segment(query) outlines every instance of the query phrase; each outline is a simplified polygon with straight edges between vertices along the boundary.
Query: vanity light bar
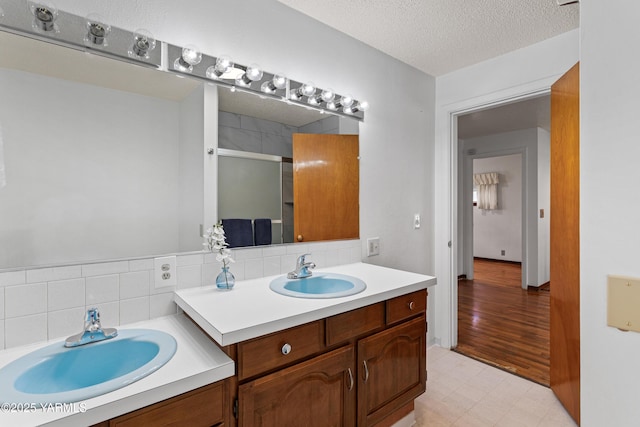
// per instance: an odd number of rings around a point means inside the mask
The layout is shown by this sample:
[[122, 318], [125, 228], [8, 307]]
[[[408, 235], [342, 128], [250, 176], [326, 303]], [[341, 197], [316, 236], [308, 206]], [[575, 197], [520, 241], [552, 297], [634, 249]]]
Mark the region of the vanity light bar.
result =
[[[87, 17], [82, 17], [58, 10], [46, 0], [31, 0], [25, 3], [12, 0], [0, 0], [0, 29], [5, 31], [59, 45], [144, 66], [151, 67], [198, 79], [208, 83], [226, 87], [233, 91], [238, 90], [267, 98], [271, 98], [321, 112], [363, 120], [366, 102], [354, 100], [348, 95], [335, 94], [333, 90], [283, 78], [281, 73], [270, 73], [258, 68], [255, 64], [247, 66], [238, 64], [223, 56], [217, 58], [203, 54], [194, 46], [182, 47], [158, 41], [146, 30], [127, 31], [110, 25], [101, 17], [91, 14]], [[231, 64], [225, 73], [219, 73], [221, 59], [227, 59]], [[352, 99], [352, 104], [347, 105], [340, 100]]]
[[[51, 7], [50, 3], [34, 1], [27, 2], [7, 0], [0, 0], [0, 8], [4, 13], [0, 18], [0, 29], [16, 34], [67, 47], [136, 64], [155, 68], [159, 68], [161, 64], [161, 49], [148, 48], [144, 55], [140, 56], [129, 52], [134, 50], [140, 53], [140, 49], [134, 49], [135, 36], [139, 36], [140, 30], [135, 33], [111, 26], [103, 34], [100, 30], [106, 30], [107, 23], [100, 29], [94, 27], [93, 34], [89, 32], [88, 21], [96, 23], [95, 16], [82, 17], [58, 10], [53, 27], [49, 30], [43, 29], [43, 25], [39, 22], [31, 11], [31, 8], [40, 5], [44, 8]], [[151, 35], [150, 44], [155, 48], [155, 42]]]
[[[180, 65], [180, 59], [184, 48], [176, 45], [167, 44], [167, 65], [168, 71], [184, 76], [189, 76], [208, 83], [228, 88], [233, 91], [240, 91], [297, 105], [305, 108], [335, 115], [364, 120], [364, 109], [349, 109], [340, 105], [336, 109], [331, 109], [331, 105], [334, 99], [341, 99], [351, 97], [336, 94], [331, 90], [333, 98], [328, 97], [327, 90], [319, 89], [313, 85], [313, 94], [297, 90], [303, 86], [309, 86], [310, 82], [302, 83], [288, 79], [284, 87], [278, 88], [274, 87], [271, 92], [265, 92], [260, 88], [273, 80], [275, 74], [264, 71], [259, 79], [254, 80], [249, 84], [238, 84], [237, 79], [246, 72], [248, 67], [234, 62], [231, 70], [223, 74], [213, 76], [211, 71], [216, 65], [218, 58], [198, 52], [200, 56], [200, 62], [188, 68]], [[317, 97], [317, 103], [308, 103], [311, 97]], [[330, 102], [323, 100], [322, 93], [326, 93], [324, 98]], [[298, 96], [291, 96], [297, 91]], [[353, 100], [354, 105], [360, 102]]]

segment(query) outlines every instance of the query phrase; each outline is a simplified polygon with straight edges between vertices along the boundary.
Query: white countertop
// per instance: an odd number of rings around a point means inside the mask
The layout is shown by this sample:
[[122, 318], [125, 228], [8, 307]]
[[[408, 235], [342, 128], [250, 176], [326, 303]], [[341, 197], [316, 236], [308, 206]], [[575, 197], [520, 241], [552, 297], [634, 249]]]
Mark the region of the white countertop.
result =
[[[188, 319], [182, 315], [175, 315], [118, 327], [119, 330], [134, 328], [157, 329], [171, 334], [177, 340], [177, 350], [171, 360], [156, 372], [123, 388], [80, 402], [62, 407], [32, 412], [26, 411], [7, 412], [4, 406], [0, 412], [0, 426], [33, 426], [37, 425], [86, 426], [106, 420], [152, 404], [211, 383], [233, 376], [235, 372], [234, 363], [203, 333]], [[0, 351], [0, 368], [23, 355], [59, 340]]]
[[221, 346], [225, 346], [352, 310], [432, 286], [436, 284], [436, 278], [430, 276], [362, 263], [357, 263], [315, 270], [314, 273], [328, 272], [344, 274], [356, 277], [364, 281], [367, 287], [363, 292], [346, 297], [327, 299], [309, 299], [289, 297], [275, 293], [269, 287], [269, 283], [279, 275], [250, 280], [238, 281], [232, 291], [219, 291], [213, 286], [180, 290], [175, 293], [175, 302], [205, 331]]

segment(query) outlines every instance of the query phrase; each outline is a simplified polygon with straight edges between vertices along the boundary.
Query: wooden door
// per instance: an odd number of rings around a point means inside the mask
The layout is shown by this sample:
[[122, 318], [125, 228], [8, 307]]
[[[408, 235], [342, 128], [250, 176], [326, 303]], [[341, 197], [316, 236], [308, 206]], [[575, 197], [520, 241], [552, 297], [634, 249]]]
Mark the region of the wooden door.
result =
[[314, 241], [359, 238], [359, 135], [293, 134], [294, 239], [298, 241]]
[[423, 315], [415, 319], [358, 341], [358, 426], [374, 425], [413, 400], [425, 391], [426, 383], [426, 323], [425, 316]]
[[551, 95], [551, 171], [550, 240], [550, 381], [552, 390], [576, 422], [580, 423], [580, 299], [579, 202], [579, 65], [578, 63], [552, 86]]
[[282, 427], [287, 426], [328, 427], [355, 426], [356, 389], [354, 367], [354, 346], [348, 346], [244, 384], [239, 387], [239, 427]]

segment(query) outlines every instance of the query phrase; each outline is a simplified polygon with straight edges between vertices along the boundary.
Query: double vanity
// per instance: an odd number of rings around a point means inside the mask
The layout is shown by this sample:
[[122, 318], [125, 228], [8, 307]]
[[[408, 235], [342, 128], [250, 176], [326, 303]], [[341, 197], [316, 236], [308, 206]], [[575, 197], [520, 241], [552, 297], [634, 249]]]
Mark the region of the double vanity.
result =
[[[147, 376], [123, 387], [73, 404], [66, 408], [32, 411], [17, 408], [0, 413], [0, 424], [15, 425], [102, 425], [106, 426], [153, 425], [178, 421], [185, 425], [270, 425], [339, 426], [392, 425], [412, 413], [414, 399], [426, 389], [426, 320], [427, 288], [436, 283], [433, 277], [361, 263], [333, 267], [328, 271], [317, 270], [307, 279], [287, 279], [283, 277], [268, 277], [238, 282], [232, 291], [217, 291], [214, 286], [180, 290], [175, 293], [175, 302], [183, 313], [120, 328], [118, 333], [126, 338], [142, 328], [163, 331], [175, 338], [175, 353], [166, 364]], [[0, 368], [23, 356], [37, 353], [48, 346], [39, 345], [0, 352]], [[311, 279], [318, 283], [302, 287], [298, 282]], [[327, 288], [327, 292], [317, 291], [318, 287]], [[102, 342], [86, 346], [101, 346]]]

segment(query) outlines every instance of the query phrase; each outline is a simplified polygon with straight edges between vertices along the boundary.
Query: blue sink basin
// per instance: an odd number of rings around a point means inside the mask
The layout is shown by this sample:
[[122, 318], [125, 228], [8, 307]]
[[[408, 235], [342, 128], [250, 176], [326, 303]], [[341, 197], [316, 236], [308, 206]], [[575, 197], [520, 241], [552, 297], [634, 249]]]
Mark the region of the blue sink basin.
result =
[[21, 402], [40, 403], [68, 403], [88, 399], [118, 389], [136, 381], [156, 371], [170, 360], [175, 353], [177, 346], [175, 339], [170, 335], [161, 331], [146, 329], [120, 330], [117, 337], [107, 340], [67, 349], [62, 342], [39, 349], [20, 358], [0, 369], [0, 402], [17, 403]]
[[333, 273], [319, 273], [303, 279], [289, 279], [285, 276], [278, 277], [270, 283], [270, 288], [275, 292], [283, 295], [302, 298], [337, 298], [356, 294], [366, 289], [366, 285], [362, 280], [351, 276]]

